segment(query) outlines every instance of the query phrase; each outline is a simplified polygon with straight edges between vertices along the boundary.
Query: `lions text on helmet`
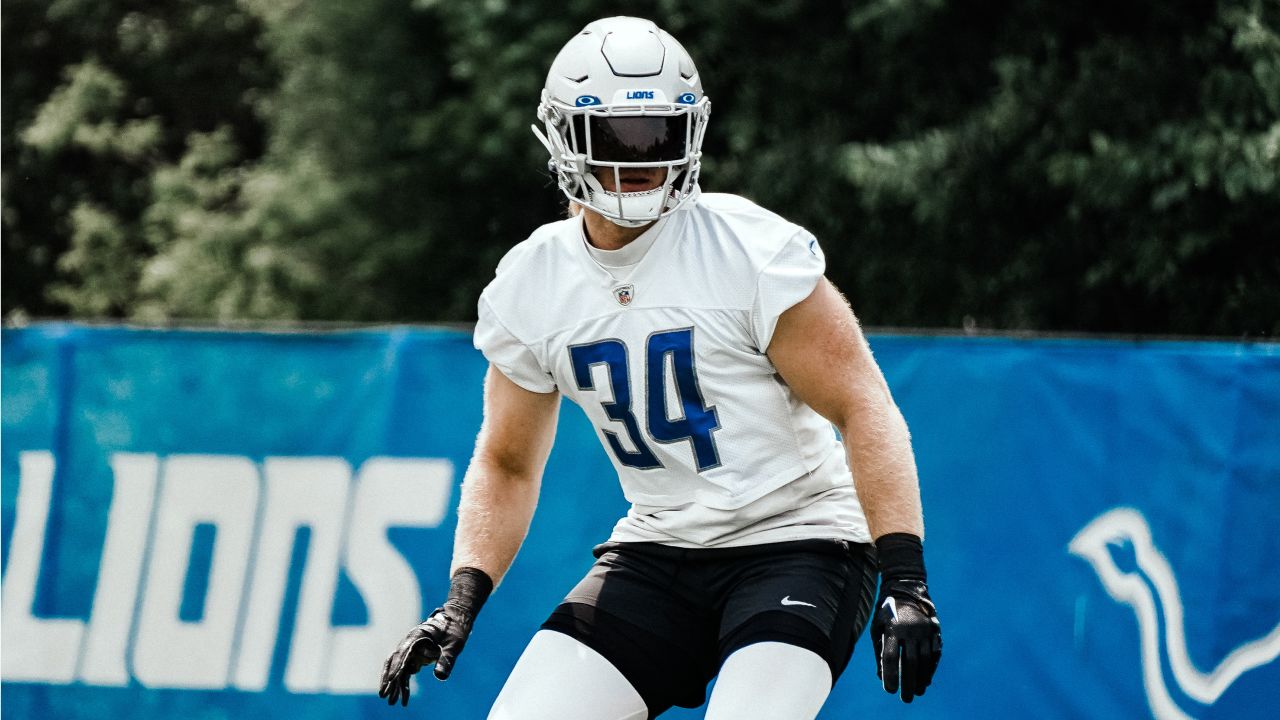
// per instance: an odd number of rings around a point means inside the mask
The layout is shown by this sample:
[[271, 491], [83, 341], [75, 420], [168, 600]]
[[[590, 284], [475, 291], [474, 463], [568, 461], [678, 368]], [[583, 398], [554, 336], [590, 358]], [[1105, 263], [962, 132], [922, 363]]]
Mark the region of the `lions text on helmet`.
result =
[[567, 197], [624, 227], [641, 227], [677, 209], [696, 191], [702, 147], [711, 104], [703, 94], [700, 77], [692, 59], [677, 40], [650, 21], [635, 18], [617, 17], [594, 21], [564, 47], [551, 65], [537, 113], [546, 131], [534, 124], [533, 131], [550, 153], [549, 167]]

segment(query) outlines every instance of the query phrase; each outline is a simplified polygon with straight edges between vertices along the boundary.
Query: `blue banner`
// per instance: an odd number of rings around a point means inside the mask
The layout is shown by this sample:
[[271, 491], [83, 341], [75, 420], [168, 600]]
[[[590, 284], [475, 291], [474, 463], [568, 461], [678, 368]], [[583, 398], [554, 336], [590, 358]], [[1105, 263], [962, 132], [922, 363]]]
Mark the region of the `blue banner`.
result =
[[[3, 507], [2, 664], [4, 712], [14, 718], [304, 718], [483, 717], [529, 636], [592, 562], [589, 552], [626, 508], [608, 460], [580, 410], [566, 403], [533, 526], [515, 566], [486, 608], [450, 681], [422, 680], [409, 710], [387, 708], [373, 695], [382, 660], [407, 629], [440, 601], [445, 593], [458, 490], [479, 425], [484, 361], [462, 331], [401, 329], [315, 333], [148, 330], [46, 324], [3, 332]], [[1280, 691], [1280, 344], [999, 339], [882, 335], [871, 343], [912, 429], [926, 512], [926, 557], [944, 628], [944, 660], [930, 692], [908, 707], [879, 690], [865, 636], [820, 717], [1270, 718]], [[700, 718], [702, 711], [674, 711], [663, 717]]]

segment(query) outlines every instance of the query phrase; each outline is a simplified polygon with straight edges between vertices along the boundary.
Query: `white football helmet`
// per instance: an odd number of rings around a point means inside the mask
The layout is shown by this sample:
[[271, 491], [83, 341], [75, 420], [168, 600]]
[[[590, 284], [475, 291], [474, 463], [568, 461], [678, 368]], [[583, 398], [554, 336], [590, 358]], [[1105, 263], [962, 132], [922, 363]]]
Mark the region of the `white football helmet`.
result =
[[[650, 21], [626, 16], [593, 21], [564, 46], [552, 64], [537, 112], [546, 134], [535, 124], [532, 129], [551, 155], [549, 166], [566, 196], [623, 226], [636, 227], [649, 223], [676, 209], [695, 192], [700, 166], [701, 148], [709, 116], [710, 102], [703, 94], [698, 71], [685, 49], [670, 35]], [[594, 172], [612, 172], [614, 188], [623, 189], [622, 171], [627, 168], [666, 168], [666, 176], [659, 188], [638, 192], [607, 192]]]

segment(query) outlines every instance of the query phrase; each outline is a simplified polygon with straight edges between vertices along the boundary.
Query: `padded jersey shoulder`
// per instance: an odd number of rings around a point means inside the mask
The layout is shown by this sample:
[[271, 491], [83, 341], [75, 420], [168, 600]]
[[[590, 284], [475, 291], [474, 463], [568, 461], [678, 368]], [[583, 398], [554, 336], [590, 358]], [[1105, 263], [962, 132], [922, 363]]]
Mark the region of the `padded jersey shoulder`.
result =
[[816, 241], [811, 234], [801, 226], [741, 196], [724, 193], [703, 193], [698, 199], [696, 210], [696, 226], [702, 226], [724, 253], [743, 257], [753, 272], [759, 272], [773, 261], [789, 244], [797, 243], [808, 249], [816, 249]]
[[566, 280], [573, 277], [575, 243], [580, 242], [579, 219], [568, 218], [540, 226], [526, 239], [512, 247], [498, 263], [494, 277], [482, 293], [479, 301], [481, 318], [486, 310], [513, 335], [526, 342], [544, 332], [548, 318], [542, 307], [555, 305], [554, 299], [564, 296]]
[[578, 218], [567, 218], [542, 225], [536, 229], [525, 239], [509, 249], [497, 265], [495, 272], [498, 278], [513, 271], [518, 274], [524, 267], [549, 261], [555, 255], [562, 252], [567, 236], [576, 236], [578, 231]]
[[529, 237], [512, 247], [499, 262], [495, 270], [495, 276], [482, 293], [481, 302], [487, 302], [500, 316], [509, 304], [533, 297], [549, 297], [547, 291], [556, 286], [556, 269], [563, 264], [579, 232], [576, 218], [570, 218], [543, 225], [535, 230]]
[[798, 236], [813, 237], [803, 227], [741, 196], [724, 193], [703, 193], [698, 200], [698, 210], [711, 218], [721, 231], [718, 235], [725, 235], [724, 239], [741, 245], [744, 250], [754, 255], [764, 254], [771, 258], [789, 242]]

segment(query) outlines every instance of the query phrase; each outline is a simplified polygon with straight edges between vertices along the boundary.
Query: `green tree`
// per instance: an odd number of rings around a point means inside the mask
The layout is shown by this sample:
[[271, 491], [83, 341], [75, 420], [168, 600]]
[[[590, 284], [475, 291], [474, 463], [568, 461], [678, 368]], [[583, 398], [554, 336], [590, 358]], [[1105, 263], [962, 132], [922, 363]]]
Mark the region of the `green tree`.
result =
[[[867, 266], [851, 255], [841, 268], [868, 297], [903, 299], [874, 317], [879, 322], [955, 326], [967, 318], [983, 327], [1165, 333], [1274, 334], [1280, 331], [1280, 29], [1280, 5], [1272, 0], [1225, 0], [1191, 6], [1160, 3], [993, 3], [981, 17], [994, 25], [988, 36], [993, 89], [973, 103], [955, 102], [952, 111], [886, 140], [850, 142], [844, 150], [845, 176], [856, 186], [867, 241], [874, 244], [875, 265]], [[970, 7], [937, 4], [930, 12], [943, 24], [959, 27]], [[927, 24], [889, 26], [924, 44]], [[887, 9], [872, 24], [895, 23], [895, 13]], [[939, 85], [953, 74], [938, 67]]]
[[[869, 324], [1165, 333], [1274, 334], [1280, 326], [1280, 4], [1274, 0], [1227, 0], [1176, 7], [1150, 0], [1062, 4], [1039, 0], [877, 0], [863, 1], [650, 0], [630, 3], [625, 12], [651, 17], [678, 36], [698, 61], [713, 108], [703, 188], [744, 194], [808, 226], [825, 242], [830, 274]], [[180, 2], [161, 19], [167, 33], [139, 32], [158, 16], [77, 2], [44, 32], [80, 40], [6, 43], [7, 68], [44, 58], [35, 70], [5, 76], [5, 306], [150, 318], [413, 320], [467, 320], [501, 253], [564, 208], [528, 127], [549, 60], [573, 31], [616, 8], [601, 1], [314, 0], [305, 4], [243, 0], [206, 11]], [[202, 112], [183, 114], [185, 95], [166, 84], [183, 67], [193, 88], [215, 88]], [[168, 37], [242, 53], [177, 55]], [[20, 29], [53, 11], [18, 0]], [[61, 284], [48, 287], [53, 257], [59, 257]], [[200, 25], [200, 12], [212, 12], [226, 27]]]
[[43, 315], [66, 312], [89, 316], [122, 316], [135, 311], [142, 262], [150, 253], [139, 223], [151, 200], [151, 174], [182, 155], [189, 134], [226, 127], [247, 156], [261, 152], [262, 130], [254, 109], [274, 77], [259, 47], [257, 21], [233, 0], [176, 0], [164, 3], [125, 2], [117, 0], [11, 0], [4, 7], [3, 180], [3, 309]]
[[539, 49], [509, 39], [535, 18], [514, 8], [386, 1], [320, 0], [300, 6], [257, 1], [249, 5], [262, 19], [273, 62], [281, 71], [281, 83], [263, 115], [272, 133], [262, 160], [245, 166], [218, 148], [226, 144], [205, 136], [190, 151], [198, 156], [158, 173], [156, 203], [148, 213], [148, 229], [157, 252], [143, 270], [144, 317], [185, 316], [365, 320], [465, 319], [473, 315], [475, 299], [504, 249], [556, 210], [554, 196], [528, 193], [529, 177], [544, 163], [527, 134], [529, 103], [541, 81]]

